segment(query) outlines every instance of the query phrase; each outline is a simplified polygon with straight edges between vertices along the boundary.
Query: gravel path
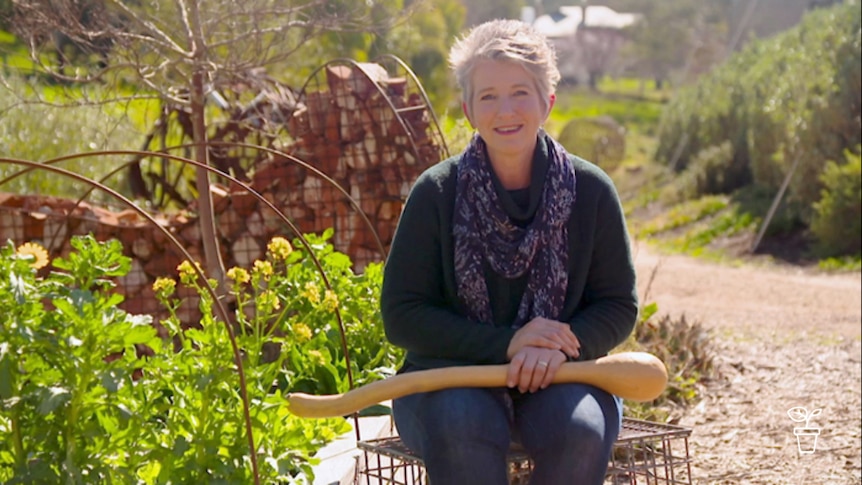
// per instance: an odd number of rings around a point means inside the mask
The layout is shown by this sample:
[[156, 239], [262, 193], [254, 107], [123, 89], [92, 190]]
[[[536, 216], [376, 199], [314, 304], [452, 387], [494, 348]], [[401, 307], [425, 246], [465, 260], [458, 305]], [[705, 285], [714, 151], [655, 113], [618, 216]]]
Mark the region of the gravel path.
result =
[[[701, 322], [710, 332], [716, 352], [717, 379], [708, 383], [702, 399], [682, 416], [680, 424], [694, 428], [690, 439], [694, 484], [862, 484], [862, 343], [862, 274], [825, 274], [806, 268], [762, 264], [754, 261], [732, 266], [675, 255], [660, 256], [640, 243], [635, 248], [640, 294], [645, 301], [658, 303], [659, 313]], [[802, 454], [793, 429], [804, 424], [794, 422], [786, 412], [793, 407], [822, 410], [808, 425], [821, 429], [813, 453]]]

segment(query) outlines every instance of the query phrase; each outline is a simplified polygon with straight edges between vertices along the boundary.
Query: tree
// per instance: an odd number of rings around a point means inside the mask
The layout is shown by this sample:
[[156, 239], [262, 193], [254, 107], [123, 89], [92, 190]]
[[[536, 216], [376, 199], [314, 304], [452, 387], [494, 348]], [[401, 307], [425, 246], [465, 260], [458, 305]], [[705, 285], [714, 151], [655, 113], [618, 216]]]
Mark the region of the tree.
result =
[[657, 2], [647, 8], [641, 21], [629, 29], [629, 35], [633, 41], [630, 45], [630, 53], [637, 61], [637, 69], [642, 76], [654, 79], [657, 87], [661, 87], [662, 83], [668, 79], [671, 71], [684, 65], [691, 45], [693, 36], [692, 27], [696, 14], [695, 5], [690, 1], [682, 2]]
[[[206, 112], [207, 96], [223, 87], [251, 81], [263, 71], [282, 65], [311, 40], [326, 35], [367, 33], [372, 35], [398, 20], [400, 6], [397, 0], [361, 2], [330, 0], [245, 0], [241, 2], [230, 0], [15, 0], [12, 24], [17, 35], [29, 45], [33, 61], [43, 73], [64, 82], [79, 83], [98, 81], [109, 86], [135, 85], [138, 97], [150, 96], [183, 108], [189, 113], [195, 147], [193, 158], [199, 163], [208, 165]], [[224, 273], [216, 244], [208, 170], [198, 169], [196, 183], [207, 270], [212, 277], [222, 282]], [[67, 67], [69, 59], [63, 48], [54, 56], [61, 35], [80, 51], [99, 55], [99, 61]]]
[[448, 52], [457, 35], [461, 33], [465, 18], [466, 10], [459, 0], [427, 0], [407, 3], [415, 10], [408, 20], [397, 25], [385, 35], [377, 38], [380, 52], [396, 52], [403, 58], [422, 81], [429, 97], [438, 112], [446, 109], [453, 95], [453, 84], [448, 65]]

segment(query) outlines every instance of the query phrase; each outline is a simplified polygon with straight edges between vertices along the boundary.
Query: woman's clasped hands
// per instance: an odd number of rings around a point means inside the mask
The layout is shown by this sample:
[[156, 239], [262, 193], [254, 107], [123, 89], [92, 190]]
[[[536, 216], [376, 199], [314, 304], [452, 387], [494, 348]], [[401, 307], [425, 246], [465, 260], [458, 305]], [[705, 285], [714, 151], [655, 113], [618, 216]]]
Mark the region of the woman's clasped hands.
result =
[[535, 392], [550, 385], [559, 368], [569, 357], [576, 358], [580, 355], [580, 343], [568, 324], [540, 317], [536, 317], [519, 329], [511, 340], [507, 352], [507, 357], [510, 361], [507, 378], [507, 386], [511, 388], [517, 387], [520, 392]]

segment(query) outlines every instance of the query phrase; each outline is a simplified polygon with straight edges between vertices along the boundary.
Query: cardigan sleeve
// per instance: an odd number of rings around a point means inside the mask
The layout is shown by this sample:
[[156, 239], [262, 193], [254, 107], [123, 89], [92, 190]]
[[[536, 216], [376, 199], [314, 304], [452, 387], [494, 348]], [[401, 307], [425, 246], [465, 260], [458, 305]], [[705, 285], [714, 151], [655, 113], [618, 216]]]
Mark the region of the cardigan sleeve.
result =
[[449, 175], [432, 170], [437, 176], [423, 174], [414, 185], [403, 209], [384, 269], [384, 277], [381, 295], [381, 311], [386, 337], [394, 344], [407, 350], [407, 360], [420, 365], [439, 366], [473, 364], [497, 364], [506, 362], [506, 351], [515, 331], [510, 328], [475, 322], [465, 317], [451, 281], [451, 270], [448, 276], [445, 268], [451, 258], [451, 202], [454, 198], [454, 184]]
[[583, 282], [583, 289], [572, 317], [569, 321], [574, 332], [581, 344], [581, 354], [578, 360], [591, 360], [603, 356], [627, 339], [634, 327], [638, 312], [636, 277], [623, 210], [611, 179], [597, 168], [591, 167], [583, 178], [592, 182], [587, 190], [580, 191], [578, 206], [579, 215], [576, 225], [580, 227], [578, 249], [574, 252], [580, 256], [575, 267], [587, 268], [586, 275], [574, 278]]

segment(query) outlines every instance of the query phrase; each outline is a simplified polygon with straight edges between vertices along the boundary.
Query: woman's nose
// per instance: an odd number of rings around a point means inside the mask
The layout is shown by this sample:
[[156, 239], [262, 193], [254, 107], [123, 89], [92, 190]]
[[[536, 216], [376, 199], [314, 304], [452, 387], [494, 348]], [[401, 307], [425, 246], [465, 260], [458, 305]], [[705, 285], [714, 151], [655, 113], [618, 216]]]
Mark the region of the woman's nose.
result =
[[514, 104], [513, 100], [507, 97], [503, 97], [500, 101], [498, 112], [500, 114], [508, 114], [514, 112]]

